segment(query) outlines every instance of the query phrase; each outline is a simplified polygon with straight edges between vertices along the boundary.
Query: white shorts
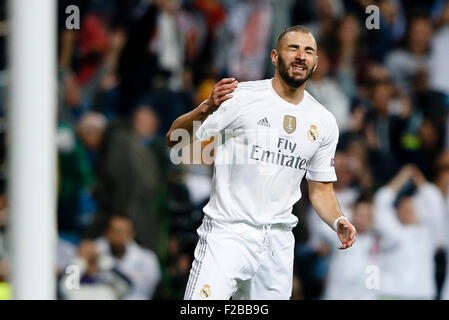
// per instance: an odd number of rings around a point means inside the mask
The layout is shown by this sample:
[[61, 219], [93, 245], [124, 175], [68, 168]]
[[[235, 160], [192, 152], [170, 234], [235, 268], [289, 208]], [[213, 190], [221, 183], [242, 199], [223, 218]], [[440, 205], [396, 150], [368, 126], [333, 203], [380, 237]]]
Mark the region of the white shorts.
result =
[[235, 300], [281, 300], [289, 300], [292, 292], [294, 245], [294, 237], [291, 229], [280, 224], [257, 227], [244, 223], [228, 223], [215, 221], [205, 215], [202, 224], [197, 231], [200, 238], [194, 253], [195, 258], [193, 262], [184, 297], [185, 300], [227, 300], [231, 298]]

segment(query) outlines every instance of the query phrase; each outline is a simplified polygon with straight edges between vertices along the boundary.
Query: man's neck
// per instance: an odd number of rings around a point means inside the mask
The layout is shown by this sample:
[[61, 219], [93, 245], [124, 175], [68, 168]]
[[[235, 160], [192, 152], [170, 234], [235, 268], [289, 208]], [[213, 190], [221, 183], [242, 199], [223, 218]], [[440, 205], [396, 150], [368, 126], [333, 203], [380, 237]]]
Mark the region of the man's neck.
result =
[[306, 86], [306, 82], [297, 88], [292, 87], [287, 84], [281, 77], [277, 71], [276, 72], [272, 82], [273, 88], [278, 95], [285, 100], [290, 103], [295, 104], [299, 104], [303, 100], [305, 87]]

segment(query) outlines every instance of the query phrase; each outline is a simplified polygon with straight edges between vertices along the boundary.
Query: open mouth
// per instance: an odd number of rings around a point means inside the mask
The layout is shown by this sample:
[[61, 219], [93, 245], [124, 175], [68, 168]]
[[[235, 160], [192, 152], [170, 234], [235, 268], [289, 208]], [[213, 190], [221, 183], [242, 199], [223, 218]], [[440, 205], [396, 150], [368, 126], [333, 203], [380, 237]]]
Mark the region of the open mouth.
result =
[[306, 67], [301, 65], [292, 65], [293, 70], [301, 72], [305, 72], [306, 71]]

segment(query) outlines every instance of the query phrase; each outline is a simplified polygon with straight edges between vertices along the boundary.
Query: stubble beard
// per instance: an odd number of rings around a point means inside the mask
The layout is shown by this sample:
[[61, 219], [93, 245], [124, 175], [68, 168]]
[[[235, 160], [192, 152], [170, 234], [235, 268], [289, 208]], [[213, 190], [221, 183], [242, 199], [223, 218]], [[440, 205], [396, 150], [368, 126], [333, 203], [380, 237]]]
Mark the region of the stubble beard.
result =
[[314, 65], [310, 70], [305, 64], [304, 67], [305, 67], [307, 72], [305, 77], [301, 79], [295, 79], [288, 74], [288, 69], [290, 68], [286, 66], [285, 62], [279, 54], [278, 59], [278, 71], [281, 77], [287, 85], [294, 88], [298, 88], [304, 84], [311, 76], [315, 67]]

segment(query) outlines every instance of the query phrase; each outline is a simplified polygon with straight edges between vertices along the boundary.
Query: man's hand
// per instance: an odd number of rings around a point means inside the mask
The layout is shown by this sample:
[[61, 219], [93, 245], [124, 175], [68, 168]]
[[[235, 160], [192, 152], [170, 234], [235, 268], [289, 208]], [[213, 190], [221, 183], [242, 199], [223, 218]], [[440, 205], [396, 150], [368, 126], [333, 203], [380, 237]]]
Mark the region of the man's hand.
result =
[[212, 113], [216, 111], [223, 102], [233, 97], [230, 95], [237, 87], [238, 81], [233, 78], [224, 78], [217, 83], [214, 87], [210, 96], [205, 104], [207, 107], [207, 113]]
[[[231, 94], [237, 87], [238, 81], [233, 78], [224, 78], [215, 85], [209, 98], [191, 111], [178, 117], [173, 123], [166, 135], [166, 140], [167, 146], [171, 148], [177, 145], [180, 149], [192, 143], [194, 134], [193, 129], [193, 123], [196, 121], [204, 122], [209, 115], [217, 110], [223, 102], [233, 97]], [[190, 134], [190, 141], [186, 141], [183, 145], [179, 140], [171, 140], [172, 132], [179, 129], [187, 130]]]
[[422, 185], [426, 183], [426, 179], [425, 177], [416, 165], [413, 165], [412, 168], [412, 179], [414, 183], [417, 188], [421, 187]]
[[313, 206], [313, 207], [321, 219], [334, 230], [336, 230], [338, 237], [342, 244], [338, 249], [345, 249], [350, 247], [355, 242], [356, 228], [344, 218], [338, 218], [343, 216], [334, 192], [332, 182], [321, 182], [310, 180], [308, 180], [309, 188], [309, 197]]
[[356, 231], [355, 227], [347, 220], [345, 219], [341, 219], [338, 221], [337, 228], [337, 233], [342, 245], [337, 248], [342, 249], [350, 248], [355, 241], [356, 239]]
[[393, 179], [392, 179], [388, 185], [395, 193], [398, 193], [403, 187], [412, 177], [414, 173], [414, 169], [413, 165], [409, 164], [403, 166]]

